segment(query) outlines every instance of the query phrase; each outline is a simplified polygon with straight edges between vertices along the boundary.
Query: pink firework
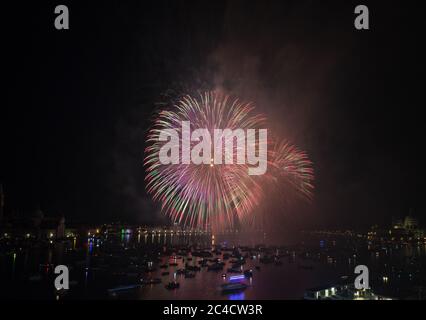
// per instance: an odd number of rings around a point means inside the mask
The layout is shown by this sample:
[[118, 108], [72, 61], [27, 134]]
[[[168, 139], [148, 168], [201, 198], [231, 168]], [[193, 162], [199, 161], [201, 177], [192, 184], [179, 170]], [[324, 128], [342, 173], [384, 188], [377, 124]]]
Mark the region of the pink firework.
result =
[[[221, 230], [230, 228], [238, 221], [243, 223], [249, 221], [255, 209], [262, 205], [266, 189], [272, 182], [275, 191], [283, 191], [289, 194], [295, 192], [307, 199], [311, 199], [313, 187], [313, 172], [311, 163], [306, 154], [287, 142], [277, 143], [278, 137], [270, 138], [268, 132], [267, 171], [262, 175], [248, 175], [248, 169], [250, 165], [246, 163], [218, 164], [211, 163], [207, 164], [182, 163], [163, 165], [159, 159], [159, 152], [165, 142], [159, 140], [162, 130], [175, 129], [182, 140], [181, 121], [190, 121], [191, 130], [204, 127], [212, 132], [216, 129], [266, 129], [267, 120], [265, 116], [256, 112], [254, 104], [241, 102], [235, 98], [215, 92], [207, 92], [196, 97], [185, 96], [169, 108], [158, 112], [148, 135], [148, 146], [145, 151], [145, 159], [147, 190], [155, 201], [159, 201], [163, 210], [174, 222], [194, 228]], [[234, 146], [232, 158], [237, 159], [238, 148]], [[178, 144], [183, 147], [183, 140]]]

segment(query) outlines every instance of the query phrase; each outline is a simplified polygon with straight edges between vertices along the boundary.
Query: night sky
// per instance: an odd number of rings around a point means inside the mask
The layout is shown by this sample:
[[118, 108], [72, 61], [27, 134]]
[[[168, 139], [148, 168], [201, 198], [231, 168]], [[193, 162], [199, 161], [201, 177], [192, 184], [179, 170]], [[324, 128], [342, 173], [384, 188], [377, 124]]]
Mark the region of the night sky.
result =
[[[6, 194], [6, 214], [30, 215], [39, 206], [49, 215], [65, 214], [68, 220], [95, 222], [114, 220], [149, 223], [165, 222], [145, 191], [142, 160], [146, 130], [154, 107], [168, 90], [224, 89], [246, 100], [254, 101], [259, 109], [274, 119], [274, 126], [307, 152], [314, 163], [316, 175], [314, 202], [291, 214], [304, 227], [355, 228], [390, 223], [392, 216], [403, 216], [410, 211], [425, 223], [423, 146], [425, 53], [423, 48], [425, 19], [412, 2], [326, 1], [165, 1], [117, 1], [112, 4], [102, 1], [20, 2], [1, 6], [2, 36], [4, 95], [0, 116], [0, 178]], [[370, 8], [370, 30], [360, 32], [354, 28], [354, 7], [364, 3]], [[57, 31], [54, 27], [54, 7], [60, 4], [68, 5], [70, 12], [70, 30]]]

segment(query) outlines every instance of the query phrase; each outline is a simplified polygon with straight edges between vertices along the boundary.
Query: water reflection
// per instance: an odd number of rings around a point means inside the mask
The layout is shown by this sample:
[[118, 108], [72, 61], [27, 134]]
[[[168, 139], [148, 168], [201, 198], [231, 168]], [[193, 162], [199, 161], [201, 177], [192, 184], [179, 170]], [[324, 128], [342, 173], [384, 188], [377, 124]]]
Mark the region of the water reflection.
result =
[[245, 293], [243, 292], [239, 293], [229, 295], [229, 300], [245, 300]]

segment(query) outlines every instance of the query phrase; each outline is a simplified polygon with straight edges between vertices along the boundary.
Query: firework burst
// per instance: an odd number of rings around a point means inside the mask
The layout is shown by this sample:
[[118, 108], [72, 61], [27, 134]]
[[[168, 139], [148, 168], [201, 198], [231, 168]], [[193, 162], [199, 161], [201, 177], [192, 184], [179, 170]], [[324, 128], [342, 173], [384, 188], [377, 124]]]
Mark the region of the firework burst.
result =
[[[267, 171], [264, 175], [248, 175], [249, 164], [213, 164], [213, 158], [210, 164], [181, 164], [164, 165], [159, 160], [159, 152], [164, 143], [159, 138], [162, 130], [173, 129], [179, 132], [180, 139], [182, 139], [181, 121], [190, 121], [191, 130], [204, 127], [213, 133], [213, 129], [226, 128], [233, 130], [240, 129], [260, 129], [266, 127], [266, 116], [255, 112], [255, 106], [216, 92], [207, 92], [195, 98], [188, 95], [181, 99], [170, 108], [159, 111], [156, 115], [152, 126], [148, 133], [147, 146], [145, 153], [146, 180], [147, 190], [155, 201], [159, 201], [163, 210], [173, 221], [183, 225], [197, 228], [219, 230], [232, 227], [236, 221], [242, 222], [249, 221], [254, 210], [260, 206], [265, 196], [266, 188], [272, 185], [276, 191], [282, 190], [289, 193], [293, 191], [307, 199], [311, 198], [313, 187], [313, 170], [306, 154], [287, 142], [275, 142], [277, 138], [268, 138]], [[239, 147], [234, 146], [231, 156], [236, 159]]]

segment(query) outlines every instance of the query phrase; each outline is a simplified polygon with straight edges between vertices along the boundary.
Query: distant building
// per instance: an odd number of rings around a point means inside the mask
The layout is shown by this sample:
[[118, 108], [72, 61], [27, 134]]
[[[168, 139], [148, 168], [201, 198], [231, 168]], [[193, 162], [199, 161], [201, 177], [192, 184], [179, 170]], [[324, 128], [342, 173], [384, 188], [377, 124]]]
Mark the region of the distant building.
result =
[[424, 239], [426, 233], [424, 229], [420, 228], [418, 220], [414, 218], [412, 214], [408, 214], [404, 219], [398, 219], [392, 218], [392, 228], [388, 232], [390, 237], [392, 241], [407, 241], [413, 240], [420, 241]]
[[404, 229], [408, 231], [414, 230], [419, 228], [419, 225], [418, 220], [411, 215], [407, 215], [404, 219], [397, 218], [393, 218], [392, 221], [392, 228], [395, 229]]
[[403, 221], [402, 219], [397, 218], [393, 218], [392, 221], [392, 228], [395, 229], [402, 229], [404, 228]]
[[[61, 216], [60, 218], [56, 217], [47, 217], [49, 218], [44, 217], [44, 214], [40, 214], [40, 210], [36, 211], [37, 218], [34, 220], [36, 221], [35, 226], [37, 233], [37, 237], [42, 239], [44, 238], [55, 239], [62, 239], [66, 237], [65, 221], [65, 217]], [[42, 219], [38, 220], [41, 215]]]
[[46, 217], [43, 211], [39, 208], [29, 217], [9, 217], [3, 221], [2, 230], [4, 233], [14, 237], [21, 237], [37, 239], [41, 240], [46, 239], [52, 240], [56, 239], [60, 240], [75, 236], [76, 232], [75, 228], [71, 228], [66, 229], [65, 224], [65, 218], [63, 215], [59, 217]]
[[65, 218], [63, 215], [59, 220], [56, 233], [56, 238], [61, 239], [65, 238]]
[[404, 220], [404, 228], [407, 230], [413, 230], [418, 228], [419, 224], [418, 225], [418, 220], [411, 216], [406, 216]]
[[304, 300], [392, 300], [391, 298], [382, 296], [375, 293], [370, 289], [363, 289], [359, 290], [354, 287], [354, 281], [349, 281], [349, 277], [342, 277], [334, 284], [317, 287], [306, 290], [304, 296]]

